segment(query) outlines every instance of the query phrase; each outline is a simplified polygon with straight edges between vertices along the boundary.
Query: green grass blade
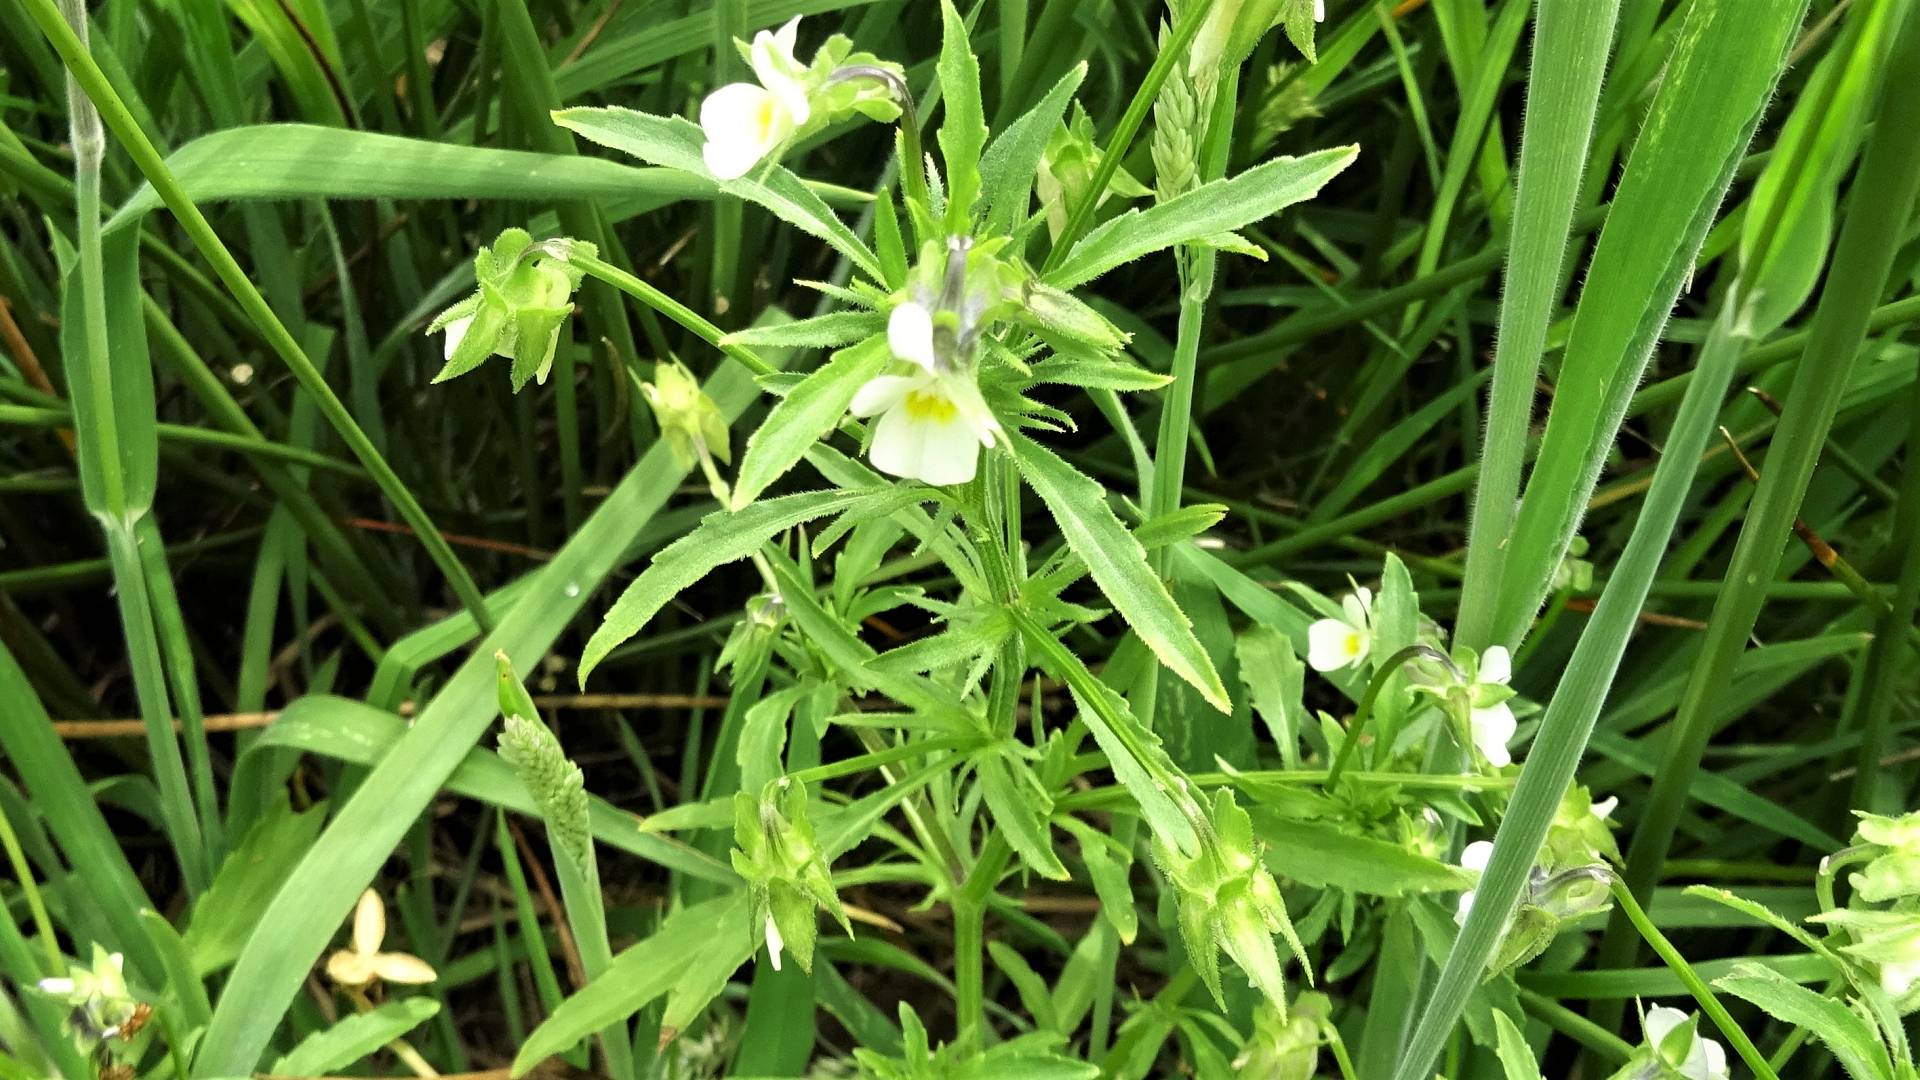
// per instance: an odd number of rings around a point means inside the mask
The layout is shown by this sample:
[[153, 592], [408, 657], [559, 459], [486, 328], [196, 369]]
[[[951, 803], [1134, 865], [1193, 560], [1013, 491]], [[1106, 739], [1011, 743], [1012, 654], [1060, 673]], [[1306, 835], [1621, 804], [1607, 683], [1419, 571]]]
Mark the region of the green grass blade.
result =
[[1787, 0], [1731, 3], [1721, 0], [1691, 6], [1592, 259], [1563, 359], [1554, 407], [1514, 525], [1504, 580], [1516, 583], [1502, 592], [1489, 640], [1516, 648], [1544, 599], [1553, 572], [1570, 542], [1634, 390], [1744, 149], [1764, 111], [1805, 5]]
[[[619, 560], [628, 543], [665, 502], [686, 475], [663, 444], [648, 453], [520, 595], [499, 626], [424, 709], [393, 752], [374, 769], [272, 903], [240, 959], [217, 1007], [196, 1066], [196, 1077], [236, 1076], [254, 1069], [277, 1025], [281, 1005], [295, 994], [308, 969], [401, 835], [492, 721], [497, 710], [494, 650], [503, 648], [519, 667], [532, 665], [548, 649]], [[730, 419], [736, 419], [759, 392], [746, 372], [729, 364], [707, 390]]]
[[[1809, 339], [1725, 578], [1727, 586], [1717, 597], [1702, 648], [1669, 734], [1666, 756], [1630, 848], [1625, 879], [1636, 895], [1646, 896], [1669, 849], [1688, 788], [1712, 732], [1707, 716], [1709, 706], [1721, 693], [1757, 619], [1782, 554], [1782, 540], [1799, 509], [1842, 396], [1920, 185], [1920, 142], [1910, 134], [1920, 128], [1920, 81], [1893, 77], [1877, 113], [1875, 130], [1854, 185], [1852, 204], [1836, 248], [1834, 262], [1809, 331]], [[1891, 72], [1909, 71], [1920, 62], [1920, 12], [1909, 14], [1891, 58]], [[1617, 963], [1629, 956], [1634, 943], [1617, 921], [1602, 955]]]
[[1489, 644], [1526, 454], [1538, 374], [1549, 325], [1558, 300], [1557, 285], [1581, 185], [1619, 0], [1598, 0], [1590, 3], [1545, 3], [1538, 10], [1509, 245], [1479, 481], [1474, 496], [1462, 596], [1455, 631], [1456, 642], [1481, 651]]

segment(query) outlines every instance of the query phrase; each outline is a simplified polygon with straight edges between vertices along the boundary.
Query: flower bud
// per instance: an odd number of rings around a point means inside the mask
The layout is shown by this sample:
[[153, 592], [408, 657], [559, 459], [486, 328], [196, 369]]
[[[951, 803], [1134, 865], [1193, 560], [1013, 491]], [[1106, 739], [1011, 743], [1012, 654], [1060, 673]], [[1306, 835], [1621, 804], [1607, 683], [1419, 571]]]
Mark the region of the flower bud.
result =
[[764, 928], [771, 964], [780, 969], [782, 949], [791, 950], [804, 971], [810, 972], [817, 931], [816, 907], [827, 909], [851, 936], [852, 930], [831, 880], [824, 853], [818, 844], [808, 816], [806, 787], [783, 778], [770, 784], [768, 792], [757, 798], [746, 792], [735, 793], [735, 849], [731, 856], [734, 869], [748, 882], [755, 923]]
[[1896, 818], [1859, 813], [1858, 838], [1866, 843], [1880, 846], [1882, 850], [1869, 861], [1861, 873], [1852, 875], [1849, 879], [1860, 899], [1874, 903], [1920, 895], [1920, 811]]
[[[1090, 117], [1076, 99], [1072, 123], [1060, 122], [1043, 152], [1035, 183], [1035, 192], [1044, 209], [1050, 237], [1056, 241], [1067, 225], [1070, 209], [1084, 202], [1101, 161], [1102, 152], [1096, 139]], [[1116, 169], [1100, 199], [1100, 206], [1113, 197], [1128, 200], [1152, 195], [1151, 191], [1122, 167]]]
[[654, 382], [641, 384], [644, 395], [678, 465], [685, 470], [698, 464], [703, 453], [708, 453], [723, 462], [730, 462], [730, 443], [728, 426], [716, 403], [706, 394], [690, 371], [678, 362], [663, 361], [656, 365]]
[[1276, 883], [1261, 861], [1248, 813], [1236, 805], [1230, 788], [1220, 788], [1216, 794], [1198, 856], [1188, 857], [1156, 835], [1154, 842], [1155, 857], [1176, 888], [1178, 920], [1190, 960], [1217, 1001], [1224, 1003], [1219, 977], [1217, 952], [1225, 951], [1277, 1008], [1285, 1001], [1282, 963], [1272, 936], [1282, 932], [1301, 953]]
[[1317, 1070], [1320, 1046], [1326, 1041], [1331, 1009], [1331, 1000], [1317, 992], [1302, 992], [1295, 1000], [1290, 1012], [1269, 1002], [1262, 1002], [1253, 1012], [1253, 1031], [1232, 1063], [1236, 1076], [1245, 1080], [1312, 1080]]
[[[428, 328], [429, 334], [446, 330], [445, 364], [433, 381], [442, 382], [474, 369], [492, 354], [513, 358], [512, 381], [516, 393], [532, 378], [544, 382], [573, 309], [572, 297], [584, 274], [564, 260], [534, 246], [528, 232], [508, 228], [490, 248], [483, 249], [474, 257], [478, 292], [441, 313]], [[594, 246], [571, 240], [587, 255], [595, 252]]]

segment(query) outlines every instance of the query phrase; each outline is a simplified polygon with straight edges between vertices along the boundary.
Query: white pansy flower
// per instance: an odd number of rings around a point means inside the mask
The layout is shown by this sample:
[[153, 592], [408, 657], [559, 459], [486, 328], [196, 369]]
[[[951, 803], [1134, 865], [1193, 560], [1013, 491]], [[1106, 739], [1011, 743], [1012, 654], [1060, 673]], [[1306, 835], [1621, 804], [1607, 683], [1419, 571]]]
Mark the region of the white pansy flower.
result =
[[[1468, 844], [1460, 856], [1460, 868], [1479, 874], [1485, 872], [1493, 850], [1493, 842], [1481, 840]], [[1463, 926], [1474, 903], [1475, 890], [1465, 890], [1460, 897], [1456, 912], [1456, 923]]]
[[[1703, 1037], [1695, 1031], [1683, 1061], [1673, 1064], [1680, 1074], [1690, 1080], [1728, 1080], [1730, 1074], [1725, 1050], [1717, 1041]], [[1687, 1022], [1689, 1016], [1676, 1009], [1660, 1006], [1647, 1011], [1643, 1024], [1648, 1043], [1658, 1052], [1668, 1035]]]
[[879, 415], [869, 454], [874, 466], [885, 473], [934, 485], [964, 484], [975, 478], [980, 447], [992, 447], [1001, 429], [969, 374], [948, 370], [934, 353], [932, 316], [924, 306], [910, 301], [896, 307], [888, 320], [888, 343], [895, 356], [918, 368], [910, 375], [879, 375], [859, 389], [849, 407], [852, 415], [863, 418]]
[[810, 95], [803, 77], [805, 69], [793, 56], [800, 18], [796, 16], [776, 32], [759, 31], [750, 47], [750, 63], [759, 84], [742, 82], [725, 85], [709, 94], [701, 105], [699, 122], [707, 137], [702, 158], [715, 177], [723, 181], [738, 179], [785, 143], [812, 115]]
[[1517, 722], [1511, 709], [1504, 699], [1482, 706], [1479, 702], [1479, 687], [1505, 687], [1511, 678], [1510, 654], [1504, 645], [1490, 646], [1481, 659], [1475, 682], [1474, 692], [1475, 703], [1471, 711], [1471, 732], [1473, 742], [1483, 757], [1495, 767], [1504, 767], [1512, 762], [1507, 744], [1516, 732]]
[[1371, 650], [1374, 633], [1371, 618], [1372, 593], [1362, 586], [1342, 600], [1344, 617], [1318, 620], [1309, 627], [1309, 663], [1316, 671], [1327, 672], [1350, 666], [1358, 670]]

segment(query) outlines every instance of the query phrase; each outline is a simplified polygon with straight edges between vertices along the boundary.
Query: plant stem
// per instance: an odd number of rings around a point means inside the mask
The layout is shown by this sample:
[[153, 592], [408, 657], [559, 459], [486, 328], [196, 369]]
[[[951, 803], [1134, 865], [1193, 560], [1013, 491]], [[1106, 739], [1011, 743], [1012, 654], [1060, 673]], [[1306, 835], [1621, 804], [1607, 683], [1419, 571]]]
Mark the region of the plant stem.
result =
[[958, 1037], [960, 1044], [977, 1050], [984, 1044], [985, 1023], [983, 985], [984, 975], [984, 917], [988, 898], [1005, 867], [1013, 849], [997, 831], [986, 841], [972, 870], [956, 890], [952, 902], [954, 926], [954, 960]]
[[0, 840], [14, 869], [33, 918], [48, 960], [47, 972], [50, 977], [58, 977], [64, 973], [64, 965], [56, 935], [33, 873], [3, 806], [0, 806]]
[[1621, 879], [1614, 877], [1611, 881], [1612, 892], [1624, 915], [1700, 1004], [1703, 1012], [1710, 1018], [1760, 1080], [1778, 1080], [1777, 1074], [1741, 1028], [1731, 1017], [1701, 977], [1654, 925]]
[[745, 346], [722, 343], [726, 333], [711, 322], [637, 277], [574, 246], [568, 246], [559, 254], [570, 264], [634, 297], [690, 331], [728, 356], [740, 362], [757, 376], [772, 375], [778, 370]]

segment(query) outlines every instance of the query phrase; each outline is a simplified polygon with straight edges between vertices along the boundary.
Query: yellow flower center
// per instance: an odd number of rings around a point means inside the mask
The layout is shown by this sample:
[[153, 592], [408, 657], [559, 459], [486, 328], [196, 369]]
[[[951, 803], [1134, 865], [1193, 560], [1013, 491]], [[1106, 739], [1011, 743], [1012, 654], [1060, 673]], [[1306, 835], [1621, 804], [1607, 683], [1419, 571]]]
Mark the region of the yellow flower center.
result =
[[904, 404], [909, 416], [918, 421], [929, 421], [941, 424], [951, 423], [957, 418], [958, 410], [954, 403], [942, 394], [915, 389], [907, 394]]

